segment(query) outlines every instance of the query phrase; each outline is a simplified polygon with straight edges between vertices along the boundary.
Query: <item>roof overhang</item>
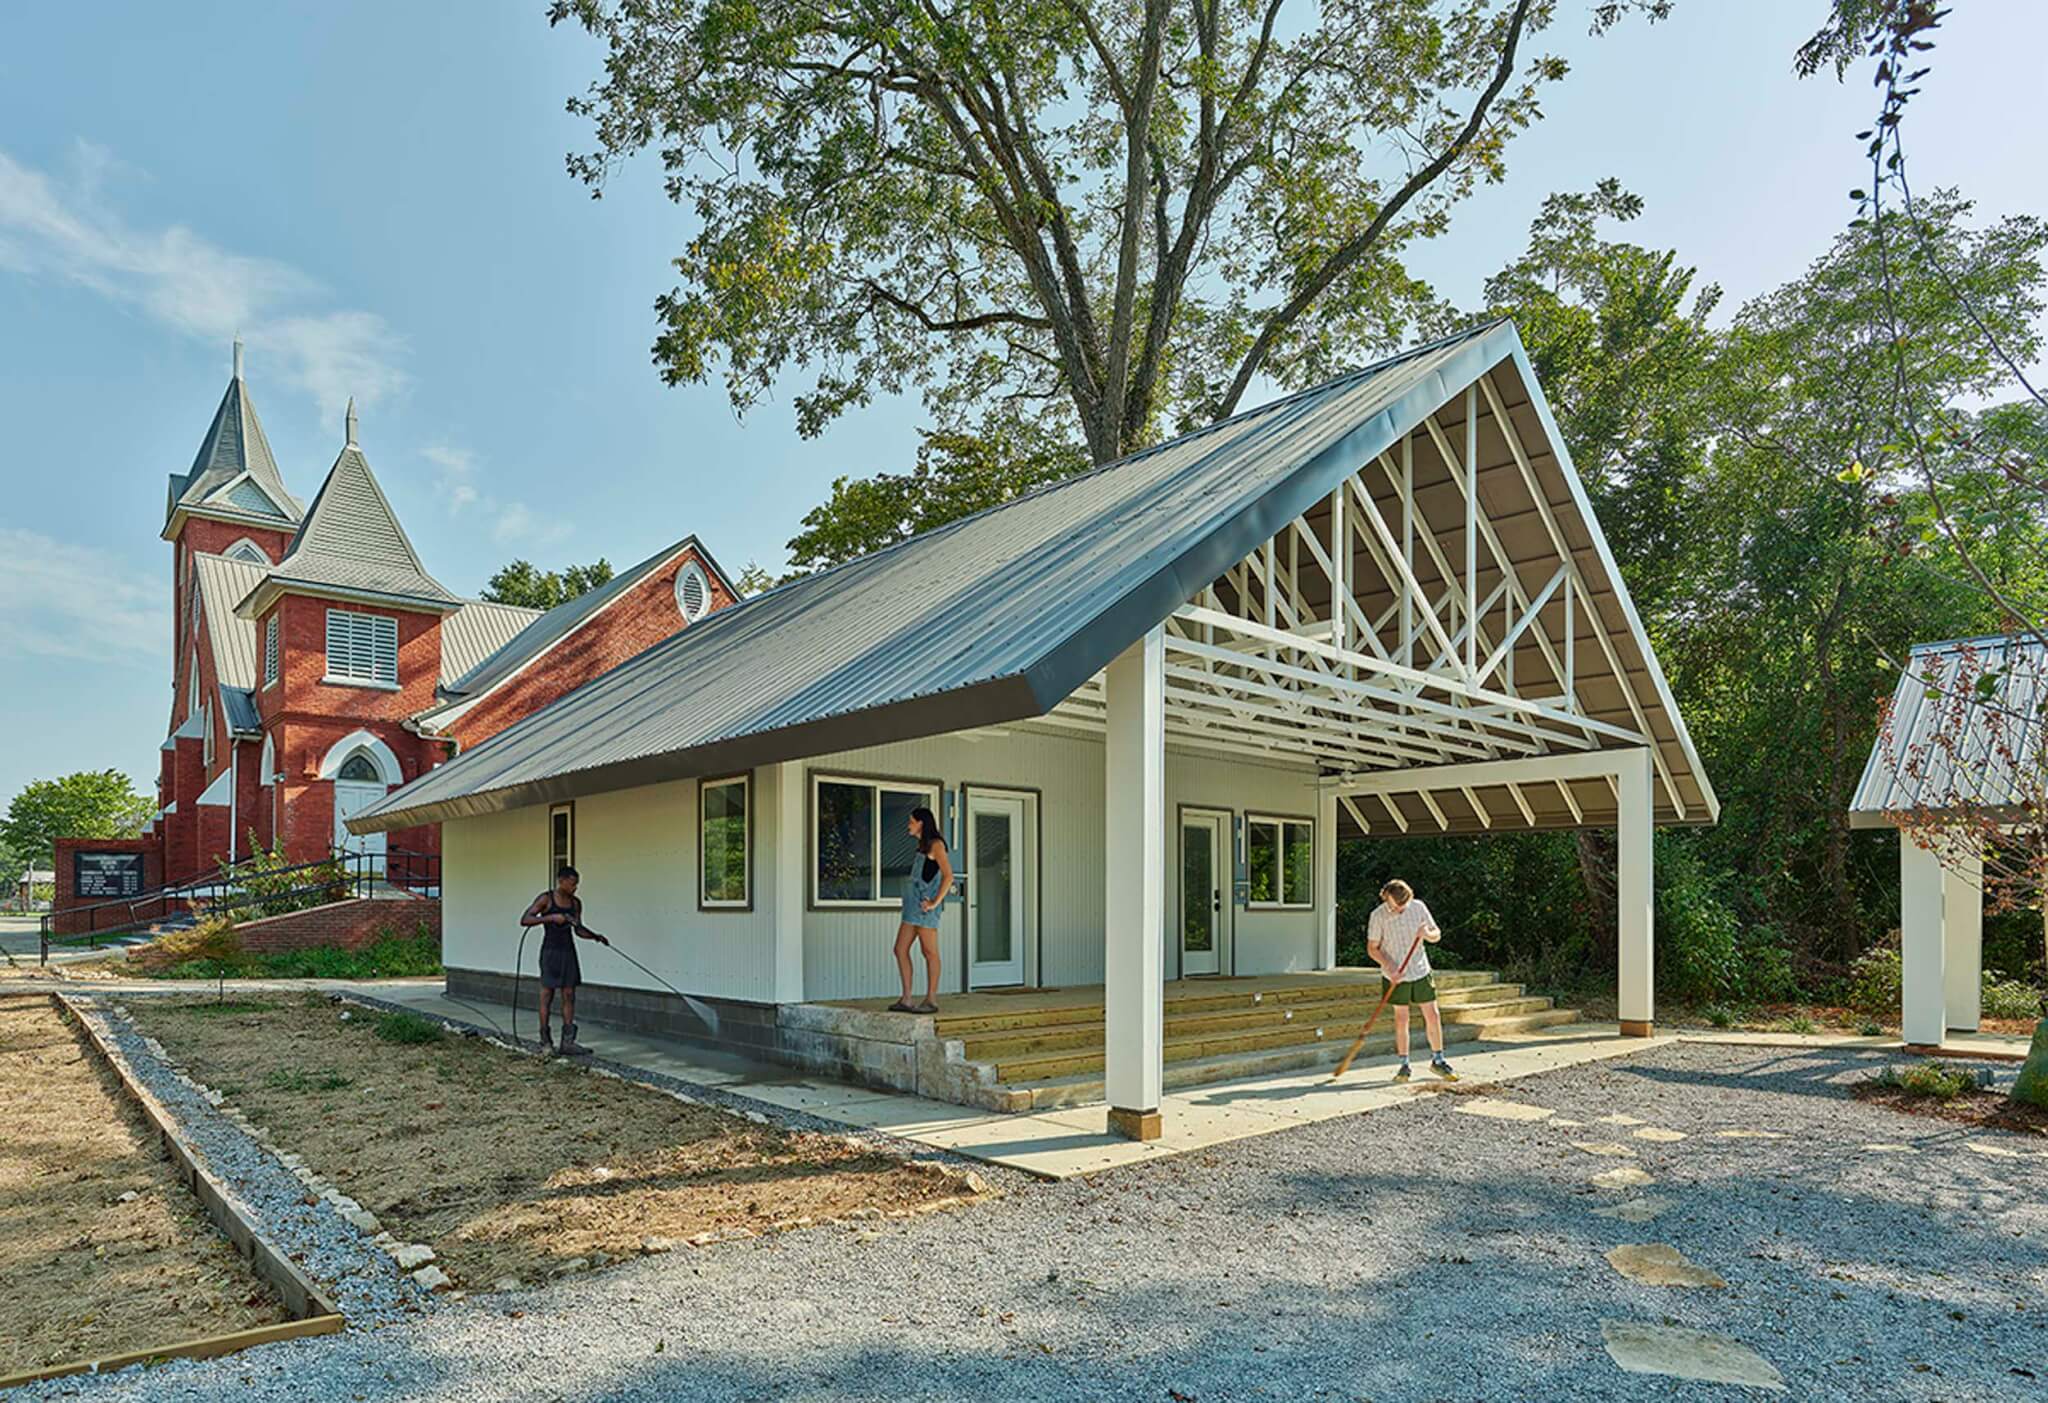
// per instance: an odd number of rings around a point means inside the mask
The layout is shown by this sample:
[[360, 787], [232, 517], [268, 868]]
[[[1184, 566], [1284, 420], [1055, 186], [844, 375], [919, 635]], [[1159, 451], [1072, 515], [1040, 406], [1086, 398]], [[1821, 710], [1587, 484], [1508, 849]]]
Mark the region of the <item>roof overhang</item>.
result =
[[171, 511], [160, 537], [167, 541], [175, 540], [187, 520], [191, 518], [214, 520], [233, 525], [273, 530], [289, 536], [298, 523], [288, 519], [243, 511], [209, 502], [198, 504], [177, 504]]
[[296, 580], [279, 576], [272, 572], [236, 606], [235, 613], [246, 620], [256, 618], [277, 599], [286, 594], [397, 609], [413, 612], [447, 615], [459, 610], [465, 601], [432, 599], [421, 596], [396, 595], [366, 590], [355, 590], [328, 584]]

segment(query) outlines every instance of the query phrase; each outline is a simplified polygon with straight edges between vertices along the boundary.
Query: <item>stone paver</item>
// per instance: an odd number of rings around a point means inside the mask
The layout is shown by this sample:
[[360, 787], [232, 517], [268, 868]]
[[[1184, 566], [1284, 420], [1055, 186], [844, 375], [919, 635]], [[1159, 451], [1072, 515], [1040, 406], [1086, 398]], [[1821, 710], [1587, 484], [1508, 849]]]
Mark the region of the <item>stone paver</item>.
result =
[[1596, 1216], [1637, 1224], [1648, 1222], [1678, 1206], [1675, 1199], [1657, 1195], [1646, 1195], [1623, 1202], [1590, 1210]]
[[1601, 1189], [1621, 1189], [1644, 1186], [1654, 1182], [1653, 1176], [1632, 1164], [1615, 1168], [1593, 1175], [1589, 1182]]
[[1469, 1100], [1456, 1108], [1459, 1113], [1512, 1121], [1540, 1121], [1550, 1118], [1554, 1113], [1548, 1108], [1521, 1103], [1481, 1097]]
[[1614, 1362], [1625, 1371], [1785, 1392], [1784, 1380], [1777, 1369], [1752, 1349], [1731, 1337], [1690, 1329], [1626, 1321], [1605, 1320], [1601, 1322], [1603, 1341]]
[[1633, 1131], [1634, 1138], [1656, 1143], [1675, 1143], [1689, 1138], [1686, 1133], [1659, 1127], [1646, 1126]]
[[1632, 1147], [1616, 1142], [1594, 1142], [1572, 1141], [1573, 1147], [1593, 1156], [1621, 1158], [1636, 1158], [1636, 1152]]
[[1627, 1244], [1612, 1249], [1605, 1254], [1610, 1265], [1622, 1275], [1641, 1284], [1659, 1286], [1723, 1289], [1728, 1285], [1719, 1274], [1690, 1261], [1674, 1245], [1663, 1243]]

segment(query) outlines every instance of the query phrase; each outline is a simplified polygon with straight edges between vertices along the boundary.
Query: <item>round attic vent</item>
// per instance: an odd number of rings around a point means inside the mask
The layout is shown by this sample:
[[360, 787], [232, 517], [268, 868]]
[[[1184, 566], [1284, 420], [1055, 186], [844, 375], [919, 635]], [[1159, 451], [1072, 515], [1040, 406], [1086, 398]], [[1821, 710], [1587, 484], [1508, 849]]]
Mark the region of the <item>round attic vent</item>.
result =
[[695, 622], [707, 612], [712, 604], [709, 578], [699, 564], [692, 561], [684, 564], [677, 574], [675, 582], [675, 595], [679, 610], [687, 622]]

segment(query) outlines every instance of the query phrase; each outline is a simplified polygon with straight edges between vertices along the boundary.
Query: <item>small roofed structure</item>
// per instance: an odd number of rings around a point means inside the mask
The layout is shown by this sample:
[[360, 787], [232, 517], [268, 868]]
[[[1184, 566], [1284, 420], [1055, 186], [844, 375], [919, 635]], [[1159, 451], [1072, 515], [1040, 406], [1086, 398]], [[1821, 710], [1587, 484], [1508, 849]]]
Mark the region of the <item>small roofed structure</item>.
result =
[[1936, 1047], [1950, 1031], [1975, 1031], [1981, 1020], [1985, 840], [2021, 821], [2040, 823], [2048, 722], [2048, 648], [2037, 638], [1992, 636], [1915, 645], [1881, 720], [1880, 729], [1848, 811], [1852, 827], [1898, 827], [1900, 849], [1902, 1038], [1910, 1045]]

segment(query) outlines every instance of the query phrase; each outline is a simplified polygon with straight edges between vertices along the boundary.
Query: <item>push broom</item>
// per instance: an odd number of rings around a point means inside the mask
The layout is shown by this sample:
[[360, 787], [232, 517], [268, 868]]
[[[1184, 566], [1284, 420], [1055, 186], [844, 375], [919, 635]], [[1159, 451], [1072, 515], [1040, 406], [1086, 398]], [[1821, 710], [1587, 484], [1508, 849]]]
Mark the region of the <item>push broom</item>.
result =
[[1401, 977], [1424, 942], [1422, 934], [1418, 931], [1415, 941], [1392, 979], [1387, 981], [1381, 997], [1359, 1033], [1341, 1059], [1332, 1074], [1331, 1081], [1339, 1079], [1347, 1072], [1369, 1036], [1378, 1018], [1390, 999], [1393, 991], [1402, 981]]

